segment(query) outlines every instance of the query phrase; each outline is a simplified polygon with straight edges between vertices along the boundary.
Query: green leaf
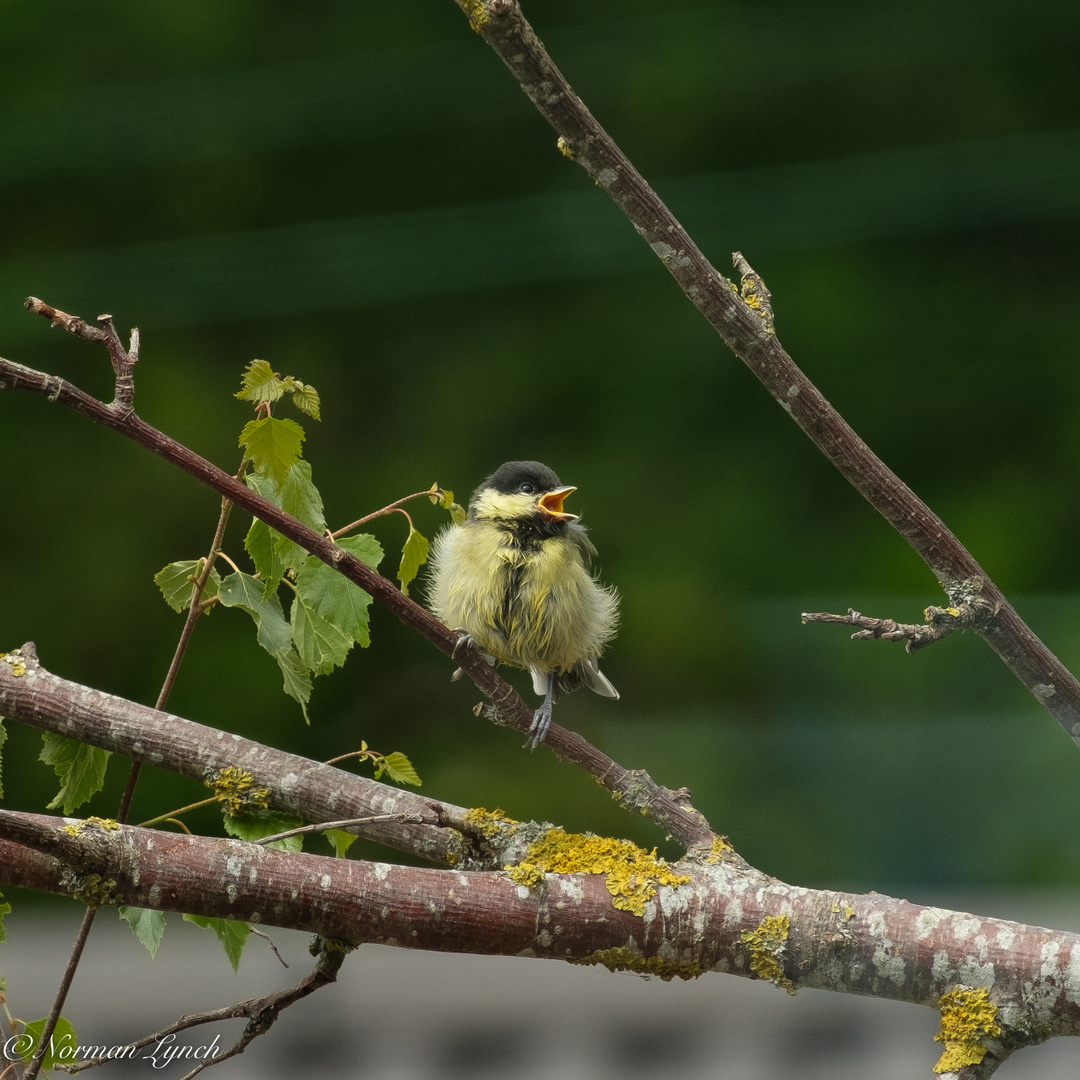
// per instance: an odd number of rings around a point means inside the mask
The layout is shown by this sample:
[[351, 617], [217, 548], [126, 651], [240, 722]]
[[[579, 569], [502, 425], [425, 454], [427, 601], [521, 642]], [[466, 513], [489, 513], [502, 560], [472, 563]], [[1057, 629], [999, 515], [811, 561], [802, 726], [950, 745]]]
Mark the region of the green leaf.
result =
[[431, 502], [438, 504], [449, 512], [452, 520], [455, 524], [460, 524], [465, 520], [466, 512], [454, 499], [453, 492], [448, 489], [440, 489], [437, 483], [432, 486]]
[[373, 569], [377, 569], [384, 555], [383, 548], [375, 537], [369, 534], [360, 534], [342, 539], [336, 542], [343, 548]]
[[147, 948], [153, 958], [155, 957], [162, 939], [165, 927], [165, 918], [162, 912], [150, 909], [122, 905], [118, 907], [119, 917], [128, 923], [132, 931], [140, 942]]
[[312, 692], [312, 678], [309, 671], [304, 665], [295, 651], [291, 650], [285, 653], [277, 653], [275, 658], [284, 677], [284, 692], [300, 704], [305, 722], [310, 725], [310, 719], [307, 710], [307, 705]]
[[[224, 828], [228, 834], [245, 841], [253, 842], [272, 835], [302, 826], [304, 823], [301, 817], [271, 811], [263, 811], [247, 815], [241, 818], [223, 814]], [[296, 835], [264, 846], [286, 851], [297, 852], [302, 850], [303, 835]]]
[[[70, 1062], [76, 1059], [77, 1040], [73, 1026], [65, 1017], [59, 1017], [53, 1031], [48, 1048], [42, 1058], [41, 1067], [45, 1071], [54, 1068], [58, 1062]], [[47, 1022], [47, 1017], [26, 1024], [21, 1035], [9, 1040], [10, 1044], [24, 1062], [29, 1062], [36, 1053]]]
[[48, 804], [47, 809], [55, 809], [62, 806], [64, 815], [69, 815], [99, 791], [103, 786], [109, 752], [51, 732], [47, 732], [42, 735], [44, 747], [38, 759], [52, 766], [61, 782], [61, 789], [55, 798]]
[[223, 579], [219, 587], [218, 595], [221, 604], [226, 607], [236, 607], [248, 613], [256, 624], [259, 645], [274, 657], [278, 652], [291, 650], [291, 632], [289, 624], [284, 615], [280, 600], [276, 593], [267, 598], [264, 594], [264, 584], [252, 576], [237, 571]]
[[402, 591], [407, 593], [409, 584], [414, 580], [420, 568], [427, 560], [429, 545], [427, 539], [414, 528], [410, 528], [410, 532], [402, 552], [402, 557], [397, 576], [401, 584]]
[[[257, 572], [264, 583], [263, 592], [266, 597], [276, 592], [286, 568], [277, 552], [276, 544], [281, 536], [260, 519], [254, 518], [244, 542], [245, 547], [255, 566]], [[272, 482], [266, 477], [248, 474], [244, 482], [255, 492], [276, 505], [280, 505], [280, 497]]]
[[[373, 599], [367, 592], [347, 579], [334, 568], [314, 557], [310, 557], [301, 568], [297, 578], [297, 601], [308, 606], [315, 616], [325, 620], [349, 638], [364, 647], [370, 644], [368, 610]], [[382, 548], [375, 539], [367, 534], [341, 540], [340, 546], [375, 569], [382, 557]]]
[[244, 922], [184, 914], [184, 920], [202, 928], [213, 930], [221, 943], [234, 971], [238, 971], [241, 953], [250, 933], [250, 927]]
[[266, 360], [256, 359], [246, 366], [242, 379], [242, 390], [234, 394], [236, 398], [253, 402], [257, 404], [271, 403], [279, 399], [285, 391], [285, 387]]
[[285, 618], [278, 595], [272, 593], [268, 598], [260, 581], [249, 575], [237, 572], [222, 580], [219, 596], [225, 607], [236, 607], [247, 612], [256, 624], [258, 642], [277, 662], [284, 676], [283, 690], [301, 705], [305, 722], [309, 722], [306, 706], [311, 694], [311, 680], [309, 672], [293, 648], [291, 624]]
[[317, 614], [305, 598], [298, 592], [292, 603], [290, 614], [292, 629], [292, 638], [301, 662], [315, 674], [329, 674], [334, 668], [342, 665], [354, 643], [353, 638]]
[[338, 858], [344, 858], [346, 853], [351, 846], [358, 838], [356, 834], [342, 830], [336, 829], [324, 830], [323, 835], [328, 839], [335, 849], [335, 856]]
[[277, 589], [283, 576], [285, 567], [277, 553], [275, 542], [277, 535], [266, 523], [258, 519], [254, 519], [244, 542], [244, 546], [252, 560], [263, 585], [264, 596], [272, 595]]
[[380, 779], [384, 772], [396, 783], [422, 787], [422, 782], [408, 757], [404, 753], [394, 752], [376, 760], [375, 778]]
[[[311, 467], [308, 462], [298, 461], [290, 468], [283, 484], [276, 486], [266, 477], [250, 474], [244, 479], [250, 488], [316, 532], [322, 534], [326, 527], [321, 496], [311, 480]], [[266, 592], [275, 590], [285, 569], [298, 569], [308, 557], [308, 551], [261, 522], [253, 525], [244, 543], [260, 575], [268, 584]], [[272, 578], [273, 588], [268, 587]]]
[[293, 403], [299, 410], [315, 419], [320, 421], [320, 396], [314, 387], [295, 381], [293, 386], [289, 387], [292, 392]]
[[[305, 461], [298, 461], [290, 468], [280, 491], [280, 500], [278, 504], [284, 511], [304, 524], [317, 533], [323, 533], [326, 527], [322, 497], [312, 481], [311, 464]], [[277, 554], [287, 569], [298, 570], [309, 556], [307, 550], [279, 534], [275, 544]]]
[[[190, 605], [196, 580], [205, 565], [205, 559], [175, 561], [169, 564], [155, 575], [153, 580], [158, 586], [167, 604], [177, 612], [185, 611]], [[212, 570], [203, 591], [201, 599], [205, 601], [216, 595], [220, 579], [216, 570]]]
[[6, 941], [6, 929], [3, 920], [6, 915], [10, 913], [12, 909], [11, 904], [2, 900], [2, 894], [0, 894], [0, 942]]
[[247, 423], [240, 434], [239, 445], [245, 449], [245, 456], [250, 459], [257, 473], [267, 476], [279, 487], [284, 483], [289, 469], [300, 459], [301, 449], [305, 436], [302, 427], [293, 420], [273, 417], [262, 417]]

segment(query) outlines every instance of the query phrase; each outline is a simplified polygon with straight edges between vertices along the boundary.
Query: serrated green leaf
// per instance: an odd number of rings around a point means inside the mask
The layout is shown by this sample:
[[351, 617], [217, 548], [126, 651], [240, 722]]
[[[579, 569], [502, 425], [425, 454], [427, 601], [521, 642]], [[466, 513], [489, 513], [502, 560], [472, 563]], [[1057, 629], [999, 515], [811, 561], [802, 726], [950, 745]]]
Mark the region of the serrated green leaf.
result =
[[[169, 564], [156, 574], [153, 579], [158, 586], [166, 602], [174, 611], [181, 612], [190, 606], [196, 579], [202, 571], [205, 559], [177, 561]], [[204, 602], [216, 595], [220, 579], [216, 570], [212, 570], [204, 588], [201, 599]]]
[[46, 732], [42, 734], [43, 748], [38, 759], [53, 767], [61, 783], [61, 789], [55, 798], [48, 804], [47, 809], [62, 807], [64, 815], [70, 815], [103, 787], [109, 752], [51, 732]]
[[353, 638], [348, 634], [317, 614], [299, 591], [293, 601], [290, 612], [290, 620], [292, 628], [292, 639], [302, 664], [315, 674], [328, 674], [335, 668], [343, 664], [354, 643]]
[[323, 834], [333, 846], [335, 850], [335, 856], [338, 858], [344, 858], [346, 853], [351, 846], [358, 838], [356, 834], [342, 830], [336, 829], [323, 830]]
[[[46, 1071], [54, 1068], [58, 1062], [70, 1062], [76, 1059], [77, 1038], [72, 1024], [62, 1016], [57, 1020], [47, 1049], [41, 1060], [41, 1068]], [[47, 1017], [26, 1024], [20, 1036], [10, 1039], [9, 1043], [23, 1061], [29, 1062], [37, 1051], [47, 1022]]]
[[406, 542], [403, 548], [401, 561], [397, 576], [401, 584], [402, 591], [407, 593], [409, 584], [414, 580], [420, 568], [427, 560], [429, 545], [427, 539], [414, 528], [411, 528]]
[[165, 927], [165, 918], [162, 912], [150, 909], [122, 905], [117, 908], [120, 918], [128, 923], [132, 931], [140, 942], [147, 948], [152, 957], [155, 957], [162, 939]]
[[[268, 597], [277, 590], [285, 569], [275, 546], [281, 536], [258, 518], [254, 519], [243, 544], [255, 566], [257, 572], [264, 583], [264, 596]], [[280, 496], [272, 482], [266, 477], [249, 474], [244, 479], [249, 488], [275, 505], [280, 505]]]
[[310, 720], [307, 710], [307, 704], [310, 699], [312, 688], [312, 678], [310, 672], [303, 664], [294, 650], [276, 654], [275, 658], [284, 677], [284, 692], [300, 704], [304, 718], [306, 724], [310, 724]]
[[[309, 607], [315, 615], [325, 620], [363, 647], [369, 645], [368, 612], [372, 599], [368, 593], [347, 579], [335, 569], [315, 557], [310, 557], [301, 568], [296, 580], [298, 600]], [[375, 539], [367, 534], [341, 540], [339, 545], [374, 569], [382, 557], [382, 548]]]
[[268, 477], [279, 487], [284, 484], [289, 468], [299, 460], [305, 435], [301, 426], [291, 419], [281, 419], [274, 417], [261, 417], [246, 424], [240, 435], [239, 444], [245, 451], [245, 456], [251, 461], [256, 472]]
[[320, 421], [320, 396], [314, 387], [297, 382], [292, 389], [292, 399], [295, 406], [301, 411], [315, 419]]
[[[224, 828], [228, 834], [245, 841], [253, 842], [272, 835], [302, 826], [304, 820], [296, 816], [270, 811], [262, 811], [239, 818], [223, 814]], [[303, 836], [295, 835], [265, 846], [287, 851], [297, 852], [302, 850]]]
[[6, 941], [6, 929], [3, 921], [5, 916], [10, 913], [12, 909], [11, 904], [2, 900], [2, 894], [0, 894], [0, 942]]
[[[313, 483], [310, 463], [300, 460], [290, 468], [280, 491], [279, 507], [284, 511], [304, 524], [317, 533], [323, 533], [326, 527], [322, 497]], [[277, 554], [287, 569], [298, 570], [309, 556], [307, 550], [279, 534], [274, 546]]]
[[219, 594], [222, 604], [228, 607], [236, 607], [247, 612], [256, 624], [259, 644], [276, 660], [284, 677], [283, 690], [301, 705], [305, 721], [310, 722], [306, 707], [311, 695], [311, 676], [292, 645], [292, 627], [284, 614], [277, 594], [266, 596], [261, 582], [249, 575], [234, 572], [223, 580]]
[[467, 512], [462, 506], [455, 502], [451, 502], [446, 508], [449, 512], [451, 519], [454, 524], [461, 524], [466, 520]]
[[262, 583], [264, 597], [275, 593], [284, 574], [284, 566], [277, 553], [275, 546], [276, 533], [260, 519], [253, 519], [252, 524], [244, 541], [244, 546], [250, 557]]
[[257, 404], [271, 403], [279, 399], [285, 390], [282, 382], [274, 372], [270, 364], [266, 360], [256, 359], [247, 364], [242, 377], [242, 390], [234, 394], [236, 398], [253, 402]]
[[218, 594], [220, 602], [224, 607], [236, 607], [248, 613], [256, 624], [258, 641], [261, 647], [275, 657], [279, 651], [288, 651], [291, 647], [291, 630], [283, 611], [279, 597], [275, 594], [265, 598], [263, 583], [250, 575], [234, 572], [222, 580]]
[[184, 920], [202, 928], [212, 930], [218, 938], [235, 972], [238, 970], [242, 950], [250, 934], [250, 927], [244, 922], [184, 914]]
[[343, 548], [373, 569], [377, 569], [384, 555], [383, 548], [377, 539], [369, 534], [359, 534], [341, 539], [336, 542]]
[[[278, 488], [266, 477], [250, 473], [244, 480], [251, 489], [316, 532], [322, 534], [326, 529], [322, 498], [312, 481], [310, 462], [298, 461], [290, 468], [283, 484]], [[252, 558], [260, 575], [268, 584], [273, 579], [273, 589], [266, 587], [265, 592], [276, 590], [285, 569], [298, 570], [309, 556], [306, 550], [256, 519], [249, 531], [245, 546]]]
[[403, 752], [393, 752], [376, 760], [376, 767], [375, 778], [379, 779], [384, 772], [396, 783], [422, 787], [422, 782], [410, 760]]

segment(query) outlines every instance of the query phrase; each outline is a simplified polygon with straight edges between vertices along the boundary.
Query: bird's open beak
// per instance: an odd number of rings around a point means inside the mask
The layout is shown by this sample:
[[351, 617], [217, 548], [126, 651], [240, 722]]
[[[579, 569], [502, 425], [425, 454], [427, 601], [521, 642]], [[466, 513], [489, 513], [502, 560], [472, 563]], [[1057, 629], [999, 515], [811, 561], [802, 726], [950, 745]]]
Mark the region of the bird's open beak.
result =
[[549, 518], [560, 521], [576, 520], [579, 516], [563, 511], [563, 503], [566, 497], [577, 489], [572, 486], [565, 486], [543, 495], [539, 500], [538, 504], [541, 511]]

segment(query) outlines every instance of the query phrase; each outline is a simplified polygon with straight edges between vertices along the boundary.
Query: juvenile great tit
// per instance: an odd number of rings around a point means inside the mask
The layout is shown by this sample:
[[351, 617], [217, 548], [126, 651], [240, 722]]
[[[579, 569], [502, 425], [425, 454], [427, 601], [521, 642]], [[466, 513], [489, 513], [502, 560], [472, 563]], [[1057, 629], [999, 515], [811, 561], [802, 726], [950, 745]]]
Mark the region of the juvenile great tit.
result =
[[512, 461], [501, 466], [474, 491], [464, 523], [448, 527], [435, 538], [430, 564], [429, 600], [432, 612], [449, 627], [462, 631], [460, 643], [477, 647], [490, 663], [503, 663], [531, 671], [534, 690], [545, 699], [532, 718], [527, 745], [534, 748], [543, 741], [551, 721], [552, 708], [561, 693], [586, 685], [602, 696], [618, 700], [619, 694], [598, 667], [598, 657], [617, 631], [618, 597], [614, 590], [599, 583], [590, 572], [595, 550], [577, 516], [563, 510], [563, 502], [576, 488], [563, 485], [553, 470], [536, 461]]

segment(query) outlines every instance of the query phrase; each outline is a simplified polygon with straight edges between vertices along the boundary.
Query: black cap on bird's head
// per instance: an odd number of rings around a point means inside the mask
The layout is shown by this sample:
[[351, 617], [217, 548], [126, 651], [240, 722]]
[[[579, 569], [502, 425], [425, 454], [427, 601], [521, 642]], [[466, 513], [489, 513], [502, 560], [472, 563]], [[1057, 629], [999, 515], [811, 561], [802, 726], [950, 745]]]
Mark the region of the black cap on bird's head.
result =
[[512, 461], [504, 464], [486, 479], [475, 492], [469, 506], [479, 509], [483, 497], [492, 495], [506, 497], [497, 500], [500, 505], [508, 505], [506, 500], [520, 501], [523, 510], [526, 505], [552, 521], [573, 521], [578, 517], [563, 510], [563, 500], [577, 488], [563, 485], [554, 471], [540, 462], [532, 461]]

